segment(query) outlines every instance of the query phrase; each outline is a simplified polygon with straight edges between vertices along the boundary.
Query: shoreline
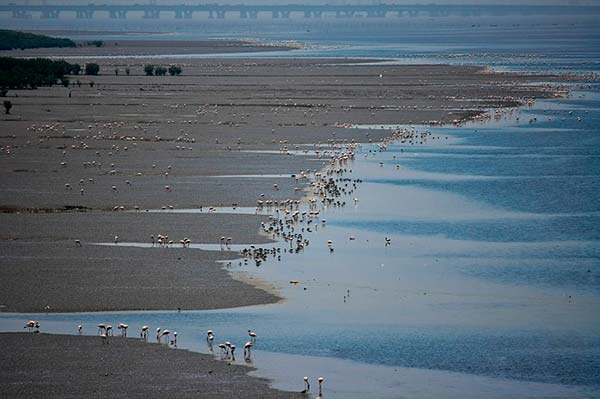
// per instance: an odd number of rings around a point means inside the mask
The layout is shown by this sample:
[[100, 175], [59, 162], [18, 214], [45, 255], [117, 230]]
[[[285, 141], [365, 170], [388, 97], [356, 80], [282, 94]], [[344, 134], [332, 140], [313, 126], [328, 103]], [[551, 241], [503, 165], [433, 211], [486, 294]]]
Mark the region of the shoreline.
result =
[[[100, 337], [50, 334], [14, 333], [0, 333], [0, 346], [4, 355], [0, 373], [0, 391], [13, 398], [30, 397], [60, 397], [69, 396], [86, 397], [90, 396], [142, 398], [156, 396], [157, 389], [164, 396], [175, 398], [193, 398], [203, 394], [216, 398], [244, 397], [283, 398], [305, 397], [299, 393], [281, 391], [270, 388], [266, 379], [248, 376], [253, 369], [250, 365], [236, 365], [216, 359], [212, 356], [186, 350], [174, 350], [163, 345], [152, 345], [139, 339], [115, 337], [111, 338], [108, 345], [104, 345]], [[22, 351], [23, 346], [29, 350]], [[74, 379], [79, 383], [73, 384]]]
[[[24, 268], [24, 252], [34, 247], [29, 242], [39, 242], [37, 255], [42, 255], [43, 241], [56, 242], [59, 246], [52, 251], [78, 259], [74, 242], [108, 242], [117, 234], [121, 242], [147, 242], [149, 236], [163, 232], [155, 227], [160, 226], [177, 240], [187, 235], [195, 243], [218, 243], [219, 236], [234, 236], [234, 242], [268, 243], [264, 236], [258, 233], [258, 221], [246, 215], [181, 215], [108, 212], [106, 204], [157, 209], [171, 203], [178, 208], [234, 204], [251, 207], [263, 195], [276, 199], [305, 199], [309, 181], [295, 182], [289, 178], [232, 178], [225, 184], [210, 176], [261, 173], [293, 174], [308, 168], [321, 170], [327, 158], [285, 155], [295, 145], [310, 147], [323, 140], [364, 142], [384, 139], [390, 132], [365, 129], [347, 129], [339, 125], [351, 110], [353, 122], [420, 124], [428, 120], [415, 121], [404, 119], [422, 110], [436, 119], [429, 125], [458, 124], [486, 115], [491, 106], [509, 109], [520, 104], [518, 98], [554, 96], [549, 86], [533, 87], [528, 79], [517, 74], [492, 74], [484, 67], [445, 66], [384, 66], [344, 65], [333, 60], [279, 59], [210, 59], [188, 60], [182, 77], [140, 77], [141, 66], [134, 66], [132, 76], [80, 77], [97, 82], [94, 88], [74, 88], [74, 99], [65, 99], [63, 88], [42, 88], [36, 91], [19, 91], [14, 114], [21, 117], [3, 118], [9, 131], [21, 131], [39, 116], [39, 97], [58, 110], [48, 114], [52, 125], [63, 126], [61, 131], [36, 127], [27, 134], [7, 137], [14, 152], [24, 151], [26, 164], [37, 163], [40, 167], [32, 169], [11, 155], [3, 180], [8, 186], [17, 185], [18, 198], [5, 191], [0, 199], [0, 206], [11, 213], [0, 213], [3, 225], [19, 227], [1, 232], [2, 245], [17, 250], [11, 258], [11, 266], [0, 270], [7, 284], [0, 305], [17, 312], [50, 309], [69, 311], [66, 297], [57, 306], [55, 295], [45, 285], [39, 298], [32, 301], [17, 293], [36, 280], [49, 280], [51, 276], [35, 277], [35, 268], [29, 268], [28, 277], [17, 280], [10, 273], [11, 267]], [[178, 306], [175, 301], [153, 300], [152, 296], [138, 292], [151, 307], [126, 305], [101, 305], [82, 307], [77, 311], [193, 308], [198, 310], [218, 308], [195, 300], [195, 305]], [[82, 140], [89, 142], [104, 161], [122, 165], [114, 176], [103, 169], [98, 172], [84, 165], [90, 162], [89, 150], [76, 148]], [[475, 96], [457, 98], [455, 107], [447, 105], [456, 89], [456, 79], [464, 80], [461, 90], [480, 90], [483, 83], [496, 96], [477, 91]], [[400, 105], [390, 109], [384, 104], [393, 93], [400, 102], [406, 87], [417, 92], [403, 102], [411, 102], [419, 95], [418, 105]], [[195, 85], [210, 90], [208, 103], [193, 104]], [[92, 210], [88, 212], [19, 213], [14, 210], [35, 209], [58, 210], [68, 208]], [[143, 250], [118, 248], [124, 253], [143, 257], [140, 266], [152, 258]], [[296, 102], [282, 100], [271, 93], [273, 86], [297, 98]], [[84, 162], [83, 170], [56, 167], [61, 158], [77, 164]], [[513, 85], [492, 88], [487, 79], [514, 79]], [[151, 89], [137, 93], [121, 91], [123, 79], [130, 85]], [[101, 115], [87, 116], [85, 101], [93, 101]], [[422, 75], [440, 82], [414, 84], [414, 75]], [[87, 190], [80, 197], [75, 190], [61, 188], [67, 178], [76, 189]], [[123, 107], [119, 98], [124, 98], [133, 116], [119, 115]], [[271, 291], [262, 303], [277, 303], [281, 298]], [[171, 110], [175, 125], [162, 119], [165, 107]], [[78, 125], [64, 116], [73, 113], [84, 116]], [[56, 226], [71, 226], [67, 234], [56, 236]], [[241, 152], [242, 147], [246, 150], [279, 150], [273, 154]], [[243, 302], [243, 292], [234, 306], [254, 305], [261, 302]], [[15, 297], [29, 303], [26, 307], [10, 304]], [[111, 283], [97, 284], [105, 278], [97, 275], [95, 286], [110, 287]], [[103, 60], [102, 68], [123, 67]], [[38, 149], [28, 140], [41, 136]], [[74, 285], [89, 284], [90, 274]], [[113, 249], [107, 247], [93, 251], [111, 254]], [[115, 116], [121, 120], [116, 130], [111, 125]], [[181, 146], [194, 150], [181, 157]], [[161, 178], [167, 164], [172, 176]], [[125, 257], [115, 267], [130, 266]], [[166, 182], [175, 189], [158, 191]], [[85, 183], [91, 172], [95, 176], [93, 184]], [[143, 171], [141, 182], [135, 176], [136, 170]], [[72, 266], [68, 263], [57, 266], [68, 271]], [[131, 180], [130, 189], [122, 183], [127, 177]], [[87, 130], [101, 130], [93, 138]], [[231, 253], [227, 260], [239, 259], [239, 255]], [[380, 100], [380, 90], [391, 91]], [[135, 133], [143, 122], [145, 133]], [[155, 170], [154, 163], [163, 165], [161, 171]], [[252, 287], [255, 292], [264, 291], [263, 287]], [[220, 267], [230, 281], [235, 279]], [[271, 137], [264, 131], [273, 126]], [[380, 79], [391, 79], [384, 87]], [[233, 73], [220, 74], [224, 67]], [[270, 112], [272, 121], [262, 117]], [[333, 78], [341, 83], [326, 83]], [[183, 83], [183, 90], [173, 83]], [[40, 189], [50, 195], [37, 194]], [[100, 96], [105, 91], [111, 98]], [[30, 196], [22, 194], [33, 189]]]
[[[277, 289], [271, 283], [267, 281], [263, 281], [254, 277], [243, 276], [238, 273], [232, 273], [226, 270], [226, 269], [221, 262], [218, 267], [223, 271], [233, 280], [238, 280], [244, 285], [251, 287], [258, 291], [263, 291], [272, 296], [270, 299], [261, 299], [256, 303], [251, 303], [255, 305], [273, 304], [280, 303], [286, 300]], [[273, 395], [272, 397], [296, 397], [291, 393], [283, 392], [279, 391], [275, 391], [266, 384], [265, 380], [257, 380], [253, 377], [248, 376], [248, 372], [252, 372], [251, 371], [244, 371], [245, 378], [249, 379], [248, 380], [248, 384], [244, 383], [244, 387], [251, 386], [254, 393], [250, 394], [248, 391], [243, 391], [244, 396], [251, 397], [271, 397], [268, 395]], [[236, 215], [240, 220], [233, 222], [227, 221], [234, 224], [231, 231], [235, 231], [239, 233], [236, 236], [236, 240], [241, 240], [238, 229], [240, 225], [243, 225], [244, 232], [244, 236], [253, 237], [254, 239], [261, 236], [256, 231], [252, 232], [252, 225], [256, 226], [259, 222], [255, 219], [265, 218], [267, 216], [263, 215], [253, 218], [251, 223], [248, 219], [252, 219], [247, 215]], [[126, 220], [128, 218], [134, 217], [138, 214], [134, 213], [127, 215], [124, 213], [119, 212], [115, 213], [112, 212], [100, 211], [94, 205], [89, 207], [95, 211], [89, 212], [84, 212], [80, 214], [85, 215], [89, 214], [94, 218], [102, 214], [106, 214], [115, 215], [115, 221], [111, 223], [115, 226], [124, 222], [128, 225], [134, 225], [139, 229], [139, 223], [127, 223]], [[27, 221], [25, 224], [29, 227], [22, 232], [15, 232], [16, 236], [15, 241], [21, 243], [24, 241], [23, 236], [30, 235], [31, 233], [31, 228], [34, 227], [37, 234], [39, 234], [39, 238], [47, 235], [44, 231], [44, 225], [35, 227], [35, 223]], [[153, 349], [148, 349], [148, 347], [143, 347], [137, 354], [132, 352], [130, 348], [122, 351], [127, 357], [133, 356], [133, 362], [138, 362], [139, 358], [134, 356], [139, 356], [142, 350], [144, 359], [148, 359], [148, 353], [151, 351], [156, 351]], [[168, 389], [172, 389], [177, 393], [170, 394], [174, 397], [187, 397], [182, 393], [181, 386], [178, 384], [173, 382], [174, 378], [171, 374], [171, 378], [167, 378], [168, 383], [166, 383]], [[205, 356], [205, 358], [202, 362], [205, 364], [210, 362], [212, 368], [212, 364], [216, 363], [220, 363], [222, 365], [220, 367], [228, 368], [227, 362], [220, 362], [214, 359], [209, 355], [202, 355], [194, 352], [190, 352], [190, 357], [194, 357], [194, 359], [201, 359], [195, 356]], [[147, 238], [149, 230], [142, 232], [132, 233], [134, 232], [120, 230], [119, 233], [123, 239], [123, 240], [128, 239], [131, 237], [140, 237], [140, 239]], [[86, 224], [80, 220], [73, 223], [73, 220], [68, 221], [78, 227], [72, 229], [69, 233], [76, 234], [76, 237], [80, 237], [84, 238], [84, 232], [77, 229], [81, 229], [85, 230]], [[159, 220], [156, 215], [150, 215], [152, 220], [151, 224], [163, 226], [167, 224], [166, 219], [171, 219], [176, 215], [170, 214], [166, 214], [163, 219]], [[376, 132], [372, 130], [369, 130], [369, 136], [373, 137], [377, 137], [378, 139], [382, 139], [388, 136], [394, 132], [386, 131]], [[266, 191], [269, 184], [265, 178], [265, 180], [257, 182], [258, 189], [255, 194], [255, 199], [258, 195], [257, 194], [262, 191]], [[59, 224], [65, 221], [60, 221], [63, 216], [68, 218], [72, 218], [74, 214], [69, 212], [64, 213], [57, 213], [59, 214], [52, 213], [48, 215], [51, 217], [56, 216]], [[302, 191], [300, 191], [296, 198], [298, 198], [302, 201], [305, 201], [308, 195], [306, 191], [311, 183], [307, 181]], [[21, 214], [0, 214], [0, 220], [5, 216], [9, 218], [13, 216], [16, 218], [20, 219], [20, 224], [29, 216]], [[179, 225], [178, 235], [188, 234], [191, 230], [182, 229], [180, 221], [175, 223], [169, 228], [176, 229], [175, 225]], [[341, 132], [353, 135], [359, 136], [362, 132], [347, 132], [353, 129], [336, 129], [336, 132]], [[218, 233], [214, 233], [206, 237], [210, 240], [217, 242], [219, 235], [225, 233], [220, 232]], [[248, 289], [244, 287], [242, 295], [237, 298], [243, 302], [244, 300], [247, 301]], [[172, 368], [174, 373], [180, 374], [182, 369], [180, 362], [178, 360], [177, 367]], [[201, 239], [203, 238], [197, 238], [203, 236], [199, 233], [195, 233], [197, 234], [194, 238], [194, 242], [206, 242]], [[490, 118], [493, 117], [492, 113], [483, 111], [475, 115], [487, 115], [486, 117]], [[47, 214], [31, 214], [31, 218], [37, 218], [43, 217]], [[303, 159], [298, 162], [298, 166], [306, 162], [306, 158], [311, 158], [307, 156], [308, 157], [297, 157]], [[68, 242], [68, 240], [72, 240], [74, 236], [69, 237], [65, 237], [59, 242]], [[200, 223], [200, 224], [205, 230], [207, 225], [207, 221], [205, 220]], [[216, 214], [206, 214], [206, 219], [214, 218]], [[51, 339], [56, 342], [65, 338], [59, 335], [59, 338], [53, 338]], [[292, 187], [287, 187], [287, 194], [292, 193], [296, 194], [296, 192], [289, 189]], [[209, 151], [212, 149], [212, 145], [205, 145], [206, 147], [205, 151]], [[64, 354], [65, 349], [64, 346], [62, 348], [58, 348], [59, 353]], [[9, 221], [6, 225], [14, 226], [19, 223], [11, 222]], [[196, 305], [189, 305], [196, 310], [203, 310], [207, 308], [199, 309]], [[457, 123], [464, 123], [469, 121], [469, 119], [462, 119]], [[228, 260], [239, 259], [234, 254], [230, 254], [234, 257], [228, 258]], [[231, 392], [225, 392], [223, 397], [229, 397], [231, 394]], [[100, 309], [96, 310], [91, 310], [90, 312], [98, 311], [107, 311], [107, 309]], [[233, 219], [235, 217], [227, 216], [228, 217], [223, 216], [224, 219], [229, 220], [230, 217]], [[107, 219], [103, 217], [102, 224], [107, 223]], [[155, 310], [163, 310], [168, 307], [162, 308], [161, 309], [159, 305]], [[223, 307], [215, 307], [213, 308], [208, 308], [209, 309], [223, 309]], [[261, 143], [253, 143], [254, 146], [259, 147]], [[183, 249], [182, 250], [178, 250], [175, 252], [181, 253], [185, 253]], [[92, 355], [93, 358], [93, 352], [86, 352], [86, 355]], [[134, 376], [139, 377], [140, 373], [132, 373]], [[85, 309], [81, 311], [89, 314], [90, 310], [85, 310]], [[58, 251], [64, 256], [64, 249]], [[56, 223], [52, 222], [45, 226], [51, 225], [54, 226]], [[35, 398], [35, 393], [28, 393], [27, 396], [33, 395]], [[492, 112], [496, 112], [500, 108], [496, 109], [492, 108]], [[248, 306], [247, 302], [238, 306]], [[113, 249], [111, 248], [105, 248], [112, 253]], [[128, 267], [132, 266], [130, 260], [127, 264]], [[218, 223], [216, 224], [222, 227], [223, 223], [216, 222]], [[85, 372], [85, 369], [79, 370], [80, 374], [81, 373]], [[278, 180], [278, 184], [284, 187], [284, 185]], [[281, 170], [274, 169], [277, 173], [281, 172]], [[4, 244], [5, 237], [1, 237], [4, 239], [0, 244]], [[104, 232], [103, 235], [108, 236], [108, 232]], [[172, 180], [169, 180], [169, 183], [173, 185]], [[161, 359], [164, 359], [164, 355], [161, 354]], [[199, 367], [195, 362], [194, 367]], [[306, 144], [310, 147], [310, 143], [302, 143]], [[168, 309], [173, 310], [174, 308], [173, 306]], [[507, 109], [514, 109], [514, 107], [510, 107]], [[140, 215], [149, 216], [143, 213]], [[116, 312], [124, 309], [117, 309]], [[161, 179], [160, 184], [164, 184]], [[168, 250], [169, 254], [170, 254], [172, 250]], [[164, 297], [159, 300], [164, 301]], [[90, 338], [90, 341], [94, 340], [94, 338]], [[30, 388], [35, 390], [35, 386]], [[129, 300], [126, 302], [131, 303], [131, 301]], [[427, 125], [422, 127], [427, 128]], [[286, 163], [289, 162], [286, 158]], [[169, 179], [173, 178], [170, 175]], [[243, 203], [243, 200], [238, 202]], [[139, 236], [134, 235], [139, 233]], [[59, 308], [58, 313], [61, 313]], [[228, 379], [223, 380], [228, 382]], [[164, 144], [159, 142], [160, 145]], [[132, 202], [128, 205], [131, 206]], [[449, 124], [447, 121], [445, 124]], [[119, 219], [117, 223], [116, 219]], [[195, 222], [199, 222], [196, 219]], [[143, 250], [139, 252], [141, 254]], [[160, 271], [156, 272], [160, 274]], [[23, 313], [22, 311], [17, 313]], [[323, 171], [322, 167], [320, 170]], [[109, 216], [107, 215], [101, 215], [104, 216]], [[250, 202], [248, 200], [248, 205]], [[264, 302], [259, 302], [262, 300]], [[183, 368], [185, 371], [185, 366]], [[209, 361], [212, 360], [212, 363]], [[201, 367], [204, 369], [204, 366]], [[47, 256], [47, 252], [45, 255]], [[57, 345], [56, 343], [53, 345]], [[207, 358], [211, 358], [210, 360]], [[87, 250], [87, 244], [86, 247]]]

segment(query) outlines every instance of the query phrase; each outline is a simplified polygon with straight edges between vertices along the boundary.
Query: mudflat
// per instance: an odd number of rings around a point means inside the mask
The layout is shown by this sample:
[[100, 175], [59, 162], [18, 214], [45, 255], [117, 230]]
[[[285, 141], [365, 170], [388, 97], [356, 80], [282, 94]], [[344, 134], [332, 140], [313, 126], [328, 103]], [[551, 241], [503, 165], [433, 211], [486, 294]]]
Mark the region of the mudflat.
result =
[[[555, 75], [533, 76], [493, 72], [481, 67], [433, 65], [405, 66], [364, 64], [355, 60], [283, 59], [173, 59], [99, 58], [100, 76], [70, 76], [70, 86], [10, 91], [7, 98], [14, 104], [10, 114], [1, 114], [0, 155], [0, 222], [0, 311], [52, 311], [204, 309], [276, 302], [280, 297], [232, 278], [218, 261], [232, 261], [239, 255], [230, 251], [206, 251], [190, 248], [131, 248], [93, 245], [114, 240], [150, 243], [151, 236], [166, 235], [176, 243], [185, 237], [196, 243], [218, 243], [221, 237], [232, 237], [232, 243], [268, 245], [270, 238], [259, 233], [264, 216], [228, 214], [217, 212], [179, 214], [144, 212], [153, 209], [208, 209], [213, 206], [256, 207], [258, 200], [300, 200], [311, 182], [297, 177], [301, 170], [320, 170], [329, 160], [321, 152], [335, 143], [379, 141], [390, 131], [359, 128], [355, 125], [461, 123], [468, 119], [488, 117], [491, 108], [508, 110], [533, 98], [553, 97], [561, 87], [550, 82], [564, 79]], [[181, 66], [182, 76], [144, 76], [143, 68], [145, 64]], [[69, 62], [90, 62], [73, 56]]]
[[39, 334], [27, 333], [1, 333], [0, 338], [0, 350], [2, 354], [0, 365], [0, 395], [7, 398], [182, 398], [301, 398], [304, 394], [278, 391], [270, 388], [266, 380], [248, 376], [251, 367], [216, 360], [212, 356], [172, 349], [165, 345], [149, 344], [137, 339], [112, 337], [107, 345], [103, 343], [100, 337]]

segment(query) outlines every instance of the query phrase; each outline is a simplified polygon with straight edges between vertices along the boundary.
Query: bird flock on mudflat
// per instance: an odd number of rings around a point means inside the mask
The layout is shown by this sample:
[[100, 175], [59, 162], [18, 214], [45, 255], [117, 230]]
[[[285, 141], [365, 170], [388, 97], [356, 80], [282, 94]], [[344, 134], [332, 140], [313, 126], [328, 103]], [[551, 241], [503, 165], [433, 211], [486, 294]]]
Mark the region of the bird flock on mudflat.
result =
[[[161, 345], [163, 342], [169, 346], [177, 347], [177, 339], [178, 335], [177, 331], [171, 332], [170, 330], [157, 327], [155, 331], [156, 333], [156, 342]], [[235, 355], [236, 345], [227, 340], [218, 344], [220, 360], [236, 361]], [[257, 339], [257, 333], [251, 329], [247, 329], [249, 340], [244, 344], [244, 348], [243, 356], [246, 363], [252, 363], [252, 351]], [[102, 323], [96, 325], [98, 335], [100, 336], [103, 345], [109, 345], [111, 336], [113, 338], [113, 325]], [[39, 321], [34, 320], [30, 320], [25, 323], [24, 328], [28, 329], [30, 332], [39, 333], [41, 325]], [[211, 354], [215, 352], [213, 348], [215, 337], [213, 330], [207, 330], [206, 337], [207, 346]], [[150, 329], [149, 325], [143, 325], [140, 330], [140, 340], [148, 341]], [[120, 337], [127, 338], [127, 332], [129, 325], [125, 323], [118, 323], [117, 328], [120, 332]], [[306, 394], [310, 392], [310, 384], [309, 379], [306, 375], [303, 379], [304, 383], [304, 389], [300, 392]], [[317, 379], [318, 385], [318, 397], [322, 397], [322, 387], [324, 380], [322, 376]], [[78, 335], [83, 335], [84, 326], [80, 324], [76, 326]], [[172, 339], [168, 339], [172, 335]]]

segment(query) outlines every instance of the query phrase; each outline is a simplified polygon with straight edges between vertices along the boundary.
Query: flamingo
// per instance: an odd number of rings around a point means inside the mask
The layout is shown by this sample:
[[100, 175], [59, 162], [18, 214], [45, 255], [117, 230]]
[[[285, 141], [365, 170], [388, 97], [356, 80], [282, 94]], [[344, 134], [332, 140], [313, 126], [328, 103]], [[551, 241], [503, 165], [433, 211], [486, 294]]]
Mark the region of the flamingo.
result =
[[305, 388], [305, 389], [300, 392], [304, 394], [307, 393], [310, 391], [310, 385], [309, 380], [307, 376], [306, 376], [302, 379], [304, 380]]
[[108, 325], [107, 327], [106, 325], [106, 335], [108, 336], [112, 336], [113, 334], [112, 325]]
[[234, 362], [235, 360], [235, 354], [234, 354], [236, 347], [233, 343], [230, 347], [231, 351], [231, 357]]
[[213, 346], [214, 336], [212, 330], [208, 330], [207, 335], [207, 344], [211, 353], [213, 350]]
[[221, 353], [225, 354], [229, 352], [228, 351], [227, 346], [223, 343], [221, 343], [217, 346], [224, 352]]
[[256, 333], [249, 329], [248, 332], [248, 334], [252, 342], [255, 342], [256, 341], [256, 337], [257, 337]]
[[147, 339], [148, 329], [149, 331], [149, 326], [145, 325], [141, 327], [140, 337], [144, 339]]
[[318, 397], [322, 397], [322, 385], [324, 381], [324, 379], [323, 377], [319, 377], [318, 379], [319, 387]]
[[83, 326], [82, 325], [78, 325], [78, 332], [80, 336], [82, 333]]
[[103, 332], [102, 331], [106, 332], [106, 325], [101, 323], [97, 325], [98, 329], [98, 332], [99, 334]]
[[177, 346], [177, 337], [178, 333], [176, 331], [173, 333], [174, 339], [172, 342], [173, 345], [176, 346]]
[[121, 330], [121, 336], [126, 337], [127, 335], [127, 331], [128, 325], [124, 323], [121, 323], [118, 325], [118, 329]]
[[36, 325], [36, 321], [30, 320], [25, 324], [24, 328], [27, 328], [30, 332]]
[[162, 336], [165, 336], [165, 338], [168, 345], [169, 340], [168, 342], [168, 337], [170, 333], [171, 332], [167, 329], [166, 329], [162, 332]]
[[251, 355], [251, 350], [253, 346], [253, 343], [251, 342], [247, 342], [244, 346], [244, 355], [246, 359], [250, 359]]
[[160, 333], [161, 331], [161, 329], [160, 327], [156, 329], [156, 338], [158, 343], [162, 342], [161, 341], [161, 337]]

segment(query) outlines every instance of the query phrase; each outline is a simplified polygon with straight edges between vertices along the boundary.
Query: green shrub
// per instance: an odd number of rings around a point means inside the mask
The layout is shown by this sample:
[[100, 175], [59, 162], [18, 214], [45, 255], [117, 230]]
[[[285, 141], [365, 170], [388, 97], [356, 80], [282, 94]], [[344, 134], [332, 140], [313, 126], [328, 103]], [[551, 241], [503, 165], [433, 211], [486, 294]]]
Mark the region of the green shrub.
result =
[[12, 104], [11, 101], [5, 100], [3, 103], [5, 109], [5, 113], [8, 114], [10, 114], [10, 109], [12, 108]]
[[88, 75], [98, 75], [100, 68], [98, 64], [94, 63], [87, 63], [85, 67], [85, 74]]
[[92, 41], [88, 41], [87, 40], [86, 45], [91, 46], [102, 47], [104, 46], [104, 42], [101, 40], [94, 40]]
[[168, 70], [169, 74], [172, 76], [180, 75], [182, 72], [182, 71], [181, 67], [177, 66], [170, 66]]

